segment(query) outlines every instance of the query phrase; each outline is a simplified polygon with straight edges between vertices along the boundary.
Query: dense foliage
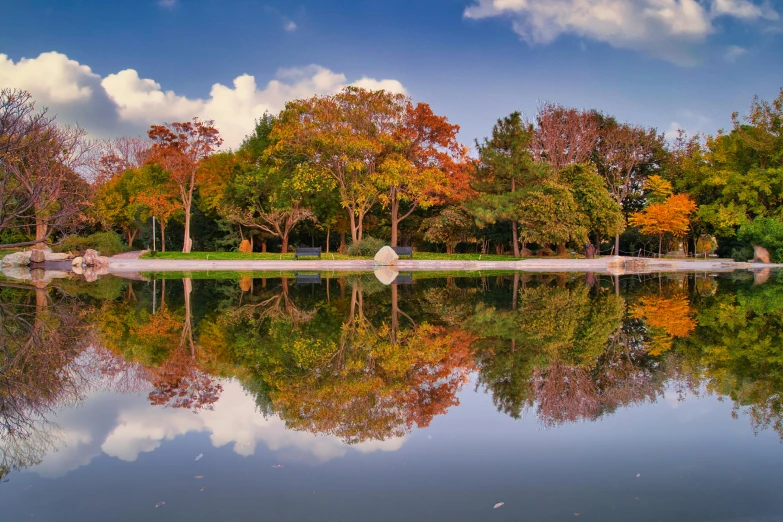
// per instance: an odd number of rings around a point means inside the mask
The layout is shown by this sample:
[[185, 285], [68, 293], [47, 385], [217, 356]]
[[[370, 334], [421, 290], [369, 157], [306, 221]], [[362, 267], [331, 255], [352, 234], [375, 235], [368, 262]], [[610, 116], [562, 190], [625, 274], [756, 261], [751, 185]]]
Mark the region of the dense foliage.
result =
[[349, 87], [335, 94], [290, 101], [279, 114], [263, 114], [237, 150], [221, 150], [222, 139], [211, 121], [172, 122], [151, 126], [147, 139], [123, 138], [101, 142], [88, 139], [83, 129], [57, 124], [45, 109], [37, 110], [29, 93], [5, 88], [0, 94], [0, 243], [4, 246], [63, 241], [70, 233], [120, 232], [128, 247], [199, 250], [289, 251], [292, 246], [321, 246], [326, 250], [347, 251], [349, 236], [355, 252], [370, 255], [362, 240], [369, 235], [391, 245], [415, 245], [419, 250], [530, 255], [534, 251], [564, 255], [592, 241], [604, 253], [704, 254], [716, 250], [722, 255], [747, 256], [753, 245], [767, 247], [780, 260], [777, 224], [783, 215], [783, 92], [772, 102], [754, 99], [747, 116], [732, 115], [732, 130], [711, 136], [678, 136], [670, 142], [654, 129], [623, 122], [594, 110], [581, 110], [544, 103], [531, 120], [516, 112], [497, 120], [487, 138], [477, 141], [475, 157], [458, 139], [458, 126], [404, 95]]

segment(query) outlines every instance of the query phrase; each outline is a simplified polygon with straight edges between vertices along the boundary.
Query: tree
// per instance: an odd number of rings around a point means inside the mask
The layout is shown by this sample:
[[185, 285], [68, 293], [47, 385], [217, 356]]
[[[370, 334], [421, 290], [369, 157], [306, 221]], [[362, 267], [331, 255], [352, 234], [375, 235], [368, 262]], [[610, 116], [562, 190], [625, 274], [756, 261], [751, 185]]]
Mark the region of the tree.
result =
[[[352, 239], [355, 243], [362, 239], [365, 217], [380, 195], [378, 174], [388, 151], [387, 145], [394, 142], [394, 136], [405, 116], [406, 96], [382, 91], [370, 91], [354, 87], [348, 87], [337, 94], [288, 102], [275, 124], [270, 137], [274, 144], [270, 152], [280, 165], [296, 165], [303, 175], [324, 176], [335, 184], [340, 194], [342, 204], [349, 216]], [[300, 163], [302, 158], [308, 163]]]
[[[455, 202], [466, 197], [467, 181], [466, 171], [461, 167], [467, 162], [467, 152], [457, 141], [459, 126], [448, 123], [447, 117], [435, 115], [427, 103], [419, 103], [414, 106], [409, 100], [404, 100], [404, 115], [394, 132], [393, 141], [380, 169], [379, 185], [387, 190], [379, 199], [382, 203], [391, 207], [391, 246], [398, 246], [398, 225], [418, 208], [426, 209], [435, 204], [442, 203], [447, 196]], [[407, 211], [401, 214], [400, 205], [407, 204]]]
[[191, 212], [196, 186], [198, 181], [197, 176], [199, 164], [223, 143], [218, 131], [213, 125], [213, 120], [201, 121], [195, 117], [191, 122], [177, 122], [151, 126], [147, 136], [154, 142], [150, 152], [150, 161], [157, 163], [171, 174], [172, 179], [177, 186], [179, 191], [185, 221], [183, 247], [183, 253], [189, 253], [192, 248], [192, 240], [190, 236]]
[[48, 125], [34, 127], [33, 134], [26, 136], [15, 145], [16, 151], [12, 156], [8, 155], [3, 159], [2, 170], [10, 174], [17, 201], [30, 210], [30, 215], [16, 213], [21, 226], [35, 226], [34, 241], [21, 243], [30, 244], [44, 241], [56, 231], [67, 231], [77, 228], [84, 216], [83, 211], [87, 205], [88, 185], [80, 175], [92, 162], [92, 153], [95, 149], [95, 142], [88, 139], [85, 130], [77, 126], [61, 126], [49, 121]]
[[[656, 129], [626, 124], [621, 124], [610, 118], [604, 120], [596, 146], [595, 159], [599, 172], [603, 177], [610, 192], [617, 203], [627, 209], [627, 200], [635, 189], [640, 189], [649, 170], [656, 165], [658, 158], [657, 152], [664, 148], [664, 135], [658, 135]], [[615, 236], [615, 254], [620, 256], [619, 232]]]
[[559, 179], [570, 187], [575, 200], [582, 225], [588, 233], [593, 232], [599, 236], [611, 236], [621, 233], [625, 228], [625, 221], [621, 207], [611, 196], [607, 190], [603, 180], [597, 173], [594, 166], [587, 164], [579, 164], [564, 168], [559, 174]]
[[140, 218], [140, 209], [135, 200], [136, 194], [133, 186], [133, 178], [137, 175], [135, 170], [127, 170], [105, 180], [95, 191], [93, 198], [93, 211], [98, 220], [106, 230], [116, 227], [121, 228], [129, 246], [132, 247], [135, 237], [139, 230]]
[[586, 242], [587, 235], [586, 221], [579, 211], [579, 206], [571, 189], [567, 186], [555, 180], [547, 180], [525, 191], [519, 204], [519, 220], [521, 227], [520, 232], [525, 241], [534, 242], [541, 244], [557, 244], [558, 255], [563, 256], [567, 254], [565, 246], [568, 241]]
[[510, 221], [512, 228], [512, 247], [515, 258], [520, 256], [518, 232], [519, 204], [523, 188], [527, 187], [541, 179], [545, 173], [535, 167], [530, 150], [534, 137], [533, 127], [524, 122], [520, 112], [514, 112], [508, 116], [497, 121], [493, 128], [491, 138], [485, 138], [483, 143], [476, 143], [479, 153], [479, 161], [476, 166], [476, 175], [475, 188], [480, 194], [479, 198], [471, 204], [471, 209], [474, 213], [479, 224], [491, 224], [499, 220]]
[[447, 254], [452, 254], [459, 243], [473, 239], [472, 234], [475, 228], [475, 225], [471, 216], [466, 210], [458, 206], [450, 206], [441, 210], [434, 215], [423, 220], [421, 229], [424, 233], [424, 238], [428, 241], [435, 243], [443, 243], [446, 247]]
[[596, 143], [599, 137], [600, 117], [595, 111], [584, 111], [549, 102], [539, 106], [536, 118], [535, 141], [531, 148], [536, 158], [545, 161], [556, 171], [570, 165], [588, 162], [592, 157]]
[[151, 217], [155, 218], [159, 227], [161, 251], [166, 252], [165, 231], [168, 223], [173, 218], [181, 219], [183, 210], [179, 197], [177, 184], [172, 180], [170, 174], [158, 165], [154, 164], [144, 166], [135, 170], [135, 174], [130, 182], [131, 195], [130, 203], [139, 208], [145, 213], [145, 220]]
[[661, 203], [654, 203], [649, 205], [641, 212], [634, 214], [629, 220], [630, 224], [639, 228], [642, 234], [651, 235], [657, 235], [659, 239], [659, 258], [662, 254], [662, 240], [664, 234], [669, 233], [675, 238], [685, 237], [689, 229], [690, 217], [697, 209], [696, 205], [687, 194], [677, 194], [667, 198]]

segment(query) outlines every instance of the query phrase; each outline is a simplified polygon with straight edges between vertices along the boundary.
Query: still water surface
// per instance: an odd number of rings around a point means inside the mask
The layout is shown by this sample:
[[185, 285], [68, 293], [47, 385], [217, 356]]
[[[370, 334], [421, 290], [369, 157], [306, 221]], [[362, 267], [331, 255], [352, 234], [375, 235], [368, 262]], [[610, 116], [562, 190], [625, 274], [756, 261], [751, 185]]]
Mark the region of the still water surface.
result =
[[108, 277], [95, 282], [59, 281], [38, 288], [0, 279], [0, 520], [113, 521], [161, 520], [388, 521], [404, 520], [513, 521], [772, 521], [783, 520], [783, 337], [783, 273], [633, 277], [614, 282], [591, 275], [493, 275], [451, 277], [401, 276], [393, 286], [383, 286], [372, 274], [351, 276], [258, 274], [238, 279], [161, 279], [134, 282]]

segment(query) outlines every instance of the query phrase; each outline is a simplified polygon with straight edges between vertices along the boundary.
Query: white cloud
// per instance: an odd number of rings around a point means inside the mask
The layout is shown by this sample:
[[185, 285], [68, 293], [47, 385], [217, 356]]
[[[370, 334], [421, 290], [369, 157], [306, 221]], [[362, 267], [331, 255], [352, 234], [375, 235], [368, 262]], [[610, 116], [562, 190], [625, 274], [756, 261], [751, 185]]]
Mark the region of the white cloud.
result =
[[169, 9], [173, 9], [177, 4], [177, 0], [158, 0], [158, 5], [163, 8]]
[[615, 47], [642, 50], [654, 56], [682, 64], [690, 64], [694, 62], [690, 48], [703, 41], [716, 30], [713, 21], [718, 16], [729, 16], [748, 21], [762, 19], [775, 20], [779, 14], [768, 4], [756, 4], [748, 0], [713, 0], [708, 5], [707, 0], [476, 0], [476, 4], [466, 7], [464, 17], [477, 20], [494, 17], [503, 17], [511, 20], [514, 31], [530, 44], [548, 44], [563, 34], [571, 34], [607, 43]]
[[294, 21], [290, 20], [285, 20], [284, 26], [284, 30], [290, 32], [296, 31], [297, 27], [297, 25]]
[[0, 53], [0, 85], [25, 89], [31, 92], [40, 105], [48, 106], [62, 121], [79, 123], [96, 135], [102, 137], [143, 134], [151, 124], [167, 121], [187, 120], [195, 116], [205, 119], [213, 119], [228, 147], [236, 147], [253, 128], [254, 121], [266, 111], [276, 112], [282, 109], [287, 101], [319, 94], [335, 93], [349, 84], [376, 89], [382, 88], [395, 92], [406, 92], [399, 81], [388, 79], [378, 80], [365, 77], [350, 83], [346, 76], [318, 65], [278, 70], [276, 77], [260, 88], [253, 75], [243, 74], [235, 78], [232, 86], [213, 84], [208, 98], [190, 98], [165, 89], [157, 81], [141, 77], [136, 70], [126, 69], [102, 78], [89, 67], [56, 52], [48, 52], [31, 59], [21, 59], [16, 63], [6, 55]]
[[739, 46], [732, 45], [728, 47], [724, 54], [725, 60], [731, 63], [735, 62], [739, 57], [743, 55], [748, 53], [747, 49]]
[[319, 463], [342, 457], [352, 451], [367, 453], [382, 451], [397, 451], [405, 443], [405, 437], [347, 445], [337, 438], [286, 429], [284, 422], [276, 416], [266, 418], [256, 411], [256, 403], [236, 381], [222, 381], [223, 392], [213, 411], [203, 411], [196, 415], [188, 410], [149, 406], [145, 394], [132, 395], [98, 392], [88, 397], [82, 405], [58, 412], [59, 438], [63, 443], [60, 448], [47, 454], [41, 463], [29, 469], [45, 477], [58, 477], [87, 464], [102, 454], [130, 462], [135, 461], [141, 453], [156, 451], [162, 442], [188, 433], [205, 432], [210, 434], [210, 441], [215, 449], [230, 444], [235, 453], [242, 456], [254, 455], [257, 445], [262, 444], [272, 451], [284, 454], [286, 460]]

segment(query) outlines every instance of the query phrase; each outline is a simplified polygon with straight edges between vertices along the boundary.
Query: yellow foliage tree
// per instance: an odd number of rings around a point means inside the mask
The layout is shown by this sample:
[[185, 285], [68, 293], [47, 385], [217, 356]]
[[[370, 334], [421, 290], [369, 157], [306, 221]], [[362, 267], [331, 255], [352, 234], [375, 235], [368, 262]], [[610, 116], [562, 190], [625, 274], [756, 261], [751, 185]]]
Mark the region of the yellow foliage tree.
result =
[[675, 238], [684, 237], [688, 230], [690, 222], [690, 217], [697, 209], [695, 202], [686, 194], [678, 194], [667, 197], [663, 202], [650, 204], [641, 212], [636, 213], [630, 217], [629, 222], [632, 226], [638, 227], [641, 233], [647, 235], [657, 235], [659, 239], [659, 257], [662, 253], [662, 240], [664, 234], [669, 233]]

